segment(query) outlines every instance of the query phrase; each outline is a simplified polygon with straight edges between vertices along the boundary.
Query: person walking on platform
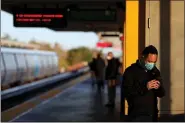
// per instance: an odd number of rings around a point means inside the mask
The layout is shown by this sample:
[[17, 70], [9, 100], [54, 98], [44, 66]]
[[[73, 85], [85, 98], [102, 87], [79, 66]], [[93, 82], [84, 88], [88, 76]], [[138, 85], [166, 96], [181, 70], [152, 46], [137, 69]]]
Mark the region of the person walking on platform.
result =
[[97, 59], [95, 61], [95, 77], [96, 75], [98, 89], [104, 88], [104, 75], [105, 63], [103, 59], [102, 60], [101, 55], [100, 52], [97, 56]]
[[[142, 57], [136, 61], [137, 62], [133, 64], [126, 69], [123, 75], [123, 77], [121, 89], [121, 100], [124, 101], [124, 99], [126, 99], [128, 103], [128, 121], [138, 122], [137, 121], [143, 122], [147, 121], [150, 122], [154, 122], [158, 120], [158, 115], [157, 100], [158, 96], [160, 98], [164, 96], [165, 95], [165, 91], [163, 85], [161, 77], [160, 72], [155, 65], [157, 61], [158, 52], [156, 48], [154, 46], [150, 45], [144, 49], [142, 53]], [[122, 102], [121, 102], [122, 105], [124, 103]]]
[[107, 81], [108, 91], [108, 104], [107, 102], [106, 107], [113, 107], [115, 106], [116, 90], [117, 81], [118, 71], [119, 66], [117, 61], [116, 58], [115, 59], [112, 52], [109, 52], [107, 56], [107, 65], [105, 73], [105, 77]]
[[121, 83], [122, 71], [121, 72], [122, 68], [122, 64], [118, 58], [116, 58], [117, 64], [116, 62], [117, 66], [117, 68], [116, 66], [118, 73], [117, 72], [116, 84], [119, 85]]
[[94, 85], [96, 82], [95, 69], [95, 65], [96, 57], [93, 57], [92, 61], [90, 62], [89, 63], [90, 72], [91, 72], [92, 85]]

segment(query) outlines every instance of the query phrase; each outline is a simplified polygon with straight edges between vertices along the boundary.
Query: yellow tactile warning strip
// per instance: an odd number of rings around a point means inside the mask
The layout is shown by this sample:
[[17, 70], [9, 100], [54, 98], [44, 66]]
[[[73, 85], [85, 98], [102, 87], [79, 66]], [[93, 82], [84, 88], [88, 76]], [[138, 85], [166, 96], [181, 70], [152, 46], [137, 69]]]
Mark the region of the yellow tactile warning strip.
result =
[[56, 90], [50, 91], [49, 92], [44, 94], [38, 97], [42, 100], [44, 100], [52, 97], [61, 92], [62, 91], [58, 89], [54, 89]]
[[58, 94], [62, 92], [63, 90], [75, 85], [76, 84], [77, 84], [89, 78], [90, 76], [89, 72], [88, 74], [86, 74], [82, 76], [76, 78], [57, 88], [55, 88], [37, 97], [35, 97], [35, 98], [25, 102], [17, 106], [5, 111], [1, 113], [1, 121], [3, 122], [7, 122], [13, 119], [23, 113], [33, 108], [45, 100], [46, 100], [53, 97]]
[[2, 119], [1, 118], [2, 122], [7, 122], [18, 115], [19, 114], [20, 114], [31, 108], [32, 108], [37, 105], [36, 103], [32, 102], [28, 102], [21, 104], [21, 106], [18, 106], [11, 110], [10, 110], [3, 112], [2, 112], [1, 117]]

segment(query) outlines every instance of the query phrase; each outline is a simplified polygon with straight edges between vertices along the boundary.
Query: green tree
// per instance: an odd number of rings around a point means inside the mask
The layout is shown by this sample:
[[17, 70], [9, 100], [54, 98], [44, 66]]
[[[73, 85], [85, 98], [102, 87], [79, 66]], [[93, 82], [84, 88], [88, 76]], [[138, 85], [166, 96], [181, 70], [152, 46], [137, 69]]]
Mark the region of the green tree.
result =
[[63, 68], [61, 67], [67, 68], [68, 67], [68, 63], [66, 59], [67, 54], [66, 56], [67, 53], [62, 49], [63, 48], [59, 45], [61, 44], [55, 43], [54, 47], [54, 51], [57, 53], [58, 57], [59, 69]]
[[75, 48], [68, 51], [68, 55], [67, 60], [70, 65], [72, 65], [80, 62], [85, 61], [89, 62], [90, 61], [92, 57], [92, 53], [90, 49], [86, 47], [78, 47], [80, 48]]
[[48, 43], [42, 43], [38, 42], [34, 39], [33, 39], [28, 42], [31, 44], [33, 44], [40, 45], [40, 49], [39, 50], [52, 51], [54, 51], [50, 44]]

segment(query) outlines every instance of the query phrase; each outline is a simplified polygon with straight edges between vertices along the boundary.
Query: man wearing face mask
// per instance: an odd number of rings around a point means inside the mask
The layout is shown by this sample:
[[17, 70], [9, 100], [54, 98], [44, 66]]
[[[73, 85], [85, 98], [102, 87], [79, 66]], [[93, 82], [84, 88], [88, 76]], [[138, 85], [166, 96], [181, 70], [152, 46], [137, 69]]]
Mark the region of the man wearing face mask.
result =
[[128, 121], [138, 122], [137, 121], [143, 122], [147, 121], [149, 122], [153, 122], [157, 121], [158, 117], [157, 97], [158, 98], [160, 98], [164, 96], [165, 92], [160, 74], [160, 72], [155, 65], [157, 61], [158, 52], [156, 48], [154, 46], [150, 45], [143, 50], [142, 54], [142, 58], [138, 59], [136, 62], [126, 69], [123, 75], [122, 85], [121, 88], [121, 102], [123, 102], [125, 98], [126, 99], [128, 103]]

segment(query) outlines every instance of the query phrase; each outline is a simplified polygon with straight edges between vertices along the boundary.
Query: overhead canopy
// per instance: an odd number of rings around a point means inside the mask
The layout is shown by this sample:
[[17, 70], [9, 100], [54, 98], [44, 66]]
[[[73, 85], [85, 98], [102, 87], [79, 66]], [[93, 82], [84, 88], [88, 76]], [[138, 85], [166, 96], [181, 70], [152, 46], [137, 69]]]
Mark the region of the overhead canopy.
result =
[[103, 31], [123, 31], [124, 14], [125, 10], [125, 4], [124, 0], [2, 0], [2, 10], [6, 11], [10, 13], [13, 13], [13, 9], [14, 7], [23, 8], [41, 8], [48, 8], [63, 9], [68, 12], [67, 15], [67, 27], [65, 27], [65, 28], [60, 25], [54, 28], [55, 27], [47, 27], [49, 28], [56, 31], [96, 31], [94, 32]]

